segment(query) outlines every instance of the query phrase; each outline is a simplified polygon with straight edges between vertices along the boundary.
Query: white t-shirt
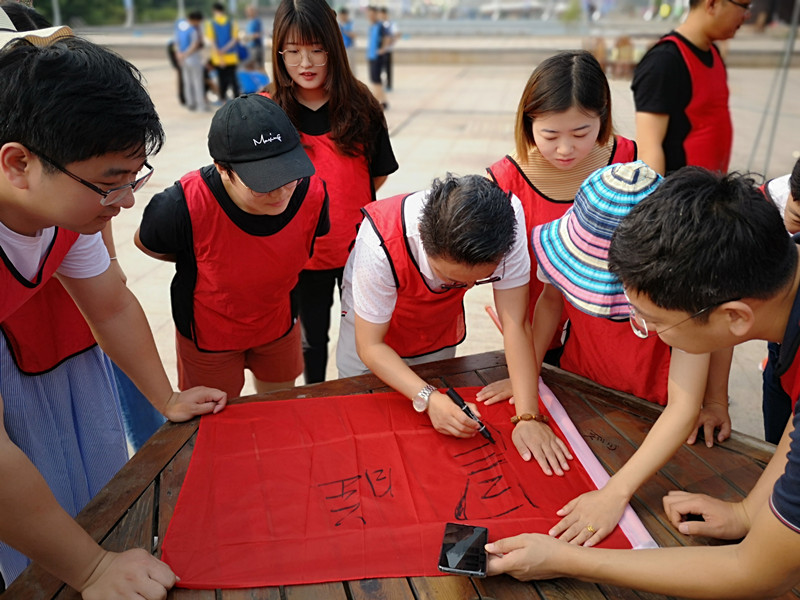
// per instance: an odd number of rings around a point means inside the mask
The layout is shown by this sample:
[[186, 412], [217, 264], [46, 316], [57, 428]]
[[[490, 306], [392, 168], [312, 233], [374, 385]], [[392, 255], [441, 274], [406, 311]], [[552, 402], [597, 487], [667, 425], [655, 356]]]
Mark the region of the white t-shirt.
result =
[[[360, 228], [352, 251], [344, 268], [341, 305], [342, 309], [342, 321], [337, 349], [337, 364], [341, 362], [360, 361], [355, 350], [354, 327], [354, 313], [368, 322], [379, 324], [390, 322], [396, 304], [397, 290], [389, 261], [376, 232], [369, 220], [365, 219]], [[493, 274], [503, 278], [491, 284], [494, 289], [500, 290], [516, 288], [529, 283], [531, 272], [530, 259], [527, 247], [526, 230], [523, 209], [518, 198], [513, 194], [511, 200], [516, 222], [516, 234], [514, 243]], [[435, 290], [444, 282], [434, 275], [422, 246], [418, 226], [423, 206], [427, 200], [428, 190], [412, 194], [406, 198], [404, 216], [410, 250], [428, 286]]]
[[[47, 252], [56, 229], [52, 227], [39, 231], [35, 236], [27, 236], [14, 232], [0, 222], [0, 247], [19, 273], [29, 281], [33, 281]], [[65, 257], [56, 272], [72, 278], [81, 279], [93, 277], [106, 271], [111, 263], [100, 233], [88, 235], [80, 235]]]
[[767, 193], [779, 210], [782, 217], [784, 216], [787, 201], [790, 194], [790, 175], [788, 174], [769, 181], [766, 187]]

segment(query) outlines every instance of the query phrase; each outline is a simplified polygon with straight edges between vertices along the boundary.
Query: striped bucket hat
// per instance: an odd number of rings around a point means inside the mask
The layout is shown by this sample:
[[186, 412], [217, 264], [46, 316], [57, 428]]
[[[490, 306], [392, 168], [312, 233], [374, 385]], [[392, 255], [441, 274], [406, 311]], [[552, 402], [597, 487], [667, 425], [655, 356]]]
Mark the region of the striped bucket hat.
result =
[[629, 308], [620, 282], [608, 269], [608, 252], [612, 236], [620, 222], [638, 202], [655, 190], [663, 178], [642, 161], [632, 163], [616, 164], [597, 170], [585, 180], [579, 189], [572, 207], [559, 219], [534, 228], [531, 241], [539, 266], [553, 285], [578, 309], [588, 314], [613, 320], [626, 320], [629, 316]]

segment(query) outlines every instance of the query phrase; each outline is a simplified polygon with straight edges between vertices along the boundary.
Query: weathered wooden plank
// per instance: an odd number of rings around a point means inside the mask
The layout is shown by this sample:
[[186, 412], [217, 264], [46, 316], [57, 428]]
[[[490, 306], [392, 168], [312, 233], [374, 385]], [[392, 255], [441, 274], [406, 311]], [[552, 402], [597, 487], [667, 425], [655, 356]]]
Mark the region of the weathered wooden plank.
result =
[[165, 467], [161, 474], [159, 481], [158, 512], [156, 516], [158, 521], [157, 526], [158, 545], [155, 554], [160, 557], [160, 547], [165, 535], [167, 527], [172, 517], [182, 484], [185, 479], [187, 471], [196, 440], [197, 435], [195, 433]]
[[417, 600], [473, 600], [480, 597], [470, 578], [452, 575], [424, 578], [426, 577], [419, 577], [409, 578], [415, 592]]
[[407, 578], [379, 578], [348, 582], [351, 600], [415, 600], [413, 591]]
[[474, 578], [473, 581], [481, 596], [481, 598], [501, 600], [536, 600], [548, 598], [538, 590], [535, 583], [520, 582], [506, 575], [501, 575], [482, 579]]
[[243, 589], [229, 590], [219, 590], [217, 600], [281, 600], [281, 591], [279, 587], [264, 587], [260, 588]]
[[192, 590], [181, 588], [174, 588], [167, 594], [167, 600], [215, 600], [216, 595], [214, 590]]
[[509, 378], [507, 367], [504, 365], [496, 366], [479, 369], [475, 371], [480, 377], [484, 384], [492, 383], [500, 380]]
[[344, 583], [340, 582], [328, 583], [293, 586], [289, 586], [285, 587], [285, 600], [347, 600], [347, 596]]
[[142, 548], [152, 553], [154, 542], [153, 538], [155, 513], [155, 484], [153, 482], [135, 503], [112, 531], [102, 542], [102, 546], [107, 550], [118, 552], [133, 548]]

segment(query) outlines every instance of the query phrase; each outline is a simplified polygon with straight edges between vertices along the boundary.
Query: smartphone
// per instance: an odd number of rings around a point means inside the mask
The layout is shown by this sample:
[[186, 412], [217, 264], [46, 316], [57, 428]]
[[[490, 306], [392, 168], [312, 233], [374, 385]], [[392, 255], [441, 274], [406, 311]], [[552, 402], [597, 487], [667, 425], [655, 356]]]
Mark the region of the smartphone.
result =
[[488, 542], [488, 530], [484, 527], [453, 523], [447, 523], [445, 529], [439, 560], [438, 569], [443, 572], [479, 577], [486, 577], [487, 557], [484, 547]]

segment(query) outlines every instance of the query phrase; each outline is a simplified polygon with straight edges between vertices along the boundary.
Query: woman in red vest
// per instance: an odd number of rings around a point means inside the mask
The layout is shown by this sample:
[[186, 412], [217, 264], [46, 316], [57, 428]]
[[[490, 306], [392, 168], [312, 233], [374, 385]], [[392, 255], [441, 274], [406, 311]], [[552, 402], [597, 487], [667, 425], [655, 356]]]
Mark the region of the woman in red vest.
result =
[[316, 243], [314, 255], [301, 271], [297, 292], [302, 330], [306, 383], [324, 382], [328, 355], [328, 334], [334, 290], [341, 287], [343, 269], [362, 217], [360, 209], [376, 199], [376, 193], [388, 176], [398, 168], [392, 149], [385, 120], [380, 106], [365, 85], [357, 80], [351, 71], [335, 13], [325, 0], [282, 0], [274, 17], [272, 64], [274, 79], [270, 94], [286, 112], [300, 133], [303, 145], [319, 176], [326, 181], [330, 202], [330, 233]]
[[[610, 89], [603, 69], [591, 53], [579, 50], [558, 53], [539, 64], [528, 80], [518, 106], [515, 129], [516, 151], [499, 160], [487, 169], [489, 175], [502, 189], [511, 191], [520, 198], [525, 212], [527, 241], [534, 227], [561, 217], [571, 205], [581, 183], [595, 170], [614, 163], [636, 160], [636, 143], [613, 133]], [[507, 379], [488, 385], [477, 397], [481, 400], [499, 400], [512, 396]], [[534, 306], [542, 290], [542, 284], [533, 274], [530, 280], [530, 297], [529, 314], [532, 319]], [[565, 316], [549, 348], [555, 355], [546, 357], [547, 362], [557, 362]]]

